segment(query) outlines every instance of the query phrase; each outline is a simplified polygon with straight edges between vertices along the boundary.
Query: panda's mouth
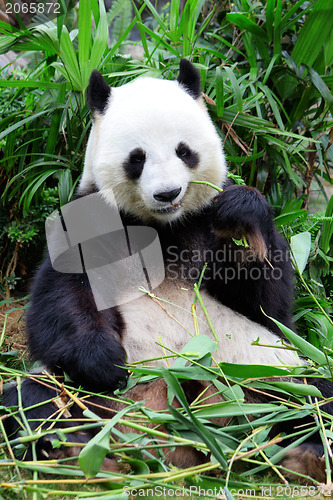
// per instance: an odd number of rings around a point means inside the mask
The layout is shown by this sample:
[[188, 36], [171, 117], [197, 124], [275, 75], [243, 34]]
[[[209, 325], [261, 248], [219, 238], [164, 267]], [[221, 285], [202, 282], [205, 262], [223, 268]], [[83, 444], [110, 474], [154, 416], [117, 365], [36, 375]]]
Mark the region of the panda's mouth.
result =
[[181, 203], [179, 200], [177, 203], [171, 204], [170, 205], [166, 207], [160, 208], [154, 210], [156, 213], [163, 214], [175, 213], [176, 212], [181, 208]]

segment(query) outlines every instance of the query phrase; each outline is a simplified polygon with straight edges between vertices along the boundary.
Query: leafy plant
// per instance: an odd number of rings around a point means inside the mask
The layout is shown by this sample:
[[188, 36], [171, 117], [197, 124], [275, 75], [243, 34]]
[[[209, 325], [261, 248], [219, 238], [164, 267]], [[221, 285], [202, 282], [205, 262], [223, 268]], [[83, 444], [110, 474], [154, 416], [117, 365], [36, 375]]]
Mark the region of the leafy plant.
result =
[[28, 214], [22, 217], [20, 212], [15, 203], [0, 209], [0, 219], [3, 223], [0, 233], [0, 255], [2, 259], [2, 263], [0, 271], [1, 281], [0, 290], [5, 297], [9, 298], [11, 291], [15, 288], [17, 283], [24, 277], [31, 276], [31, 268], [35, 267], [40, 257], [40, 249], [44, 247], [45, 240], [44, 233], [45, 232], [44, 225], [45, 218], [57, 208], [59, 204], [58, 190], [54, 188], [43, 188], [40, 194], [40, 199], [39, 204], [31, 208]]
[[[74, 433], [96, 429], [96, 436], [80, 451], [78, 465], [68, 465], [67, 459], [58, 459], [56, 467], [57, 480], [53, 476], [55, 464], [53, 460], [19, 462], [11, 457], [23, 473], [22, 479], [3, 483], [3, 487], [38, 493], [52, 492], [56, 497], [64, 494], [54, 487], [66, 481], [69, 490], [79, 498], [87, 497], [87, 478], [89, 478], [88, 491], [95, 498], [111, 498], [132, 487], [135, 478], [135, 488], [142, 490], [141, 496], [162, 484], [171, 489], [183, 488], [186, 493], [195, 494], [194, 484], [206, 490], [206, 498], [216, 498], [215, 487], [221, 492], [240, 491], [246, 488], [259, 494], [266, 482], [260, 473], [269, 469], [278, 481], [285, 481], [285, 470], [279, 463], [285, 451], [298, 445], [320, 429], [323, 439], [330, 437], [332, 418], [321, 409], [321, 392], [311, 384], [311, 378], [327, 376], [331, 368], [331, 352], [323, 353], [290, 330], [282, 327], [285, 334], [306, 357], [312, 360], [312, 366], [278, 367], [259, 365], [242, 365], [223, 363], [213, 366], [214, 354], [214, 341], [203, 335], [193, 337], [179, 354], [172, 352], [176, 359], [169, 368], [145, 366], [138, 362], [131, 366], [133, 383], [139, 383], [164, 377], [168, 387], [170, 404], [167, 411], [154, 412], [142, 401], [134, 404], [124, 396], [114, 396], [125, 405], [123, 410], [108, 418], [101, 419], [89, 404], [90, 396], [47, 373], [33, 376], [36, 381], [53, 387], [68, 398], [68, 405], [75, 403], [83, 409], [85, 418], [74, 427], [65, 429], [61, 425], [62, 407], [55, 411], [50, 427], [33, 432], [28, 419], [24, 420], [21, 436], [14, 440], [8, 435], [0, 444], [0, 450], [11, 445], [13, 451], [23, 452], [28, 444], [34, 446], [40, 437], [51, 435], [53, 447], [60, 447]], [[165, 465], [162, 450], [166, 439], [171, 447], [190, 447], [207, 454], [207, 463], [179, 470]], [[192, 379], [206, 381], [214, 393], [224, 395], [220, 403], [213, 403], [205, 395], [206, 390], [189, 406], [181, 383]], [[123, 462], [131, 466], [136, 475], [125, 472], [119, 475], [98, 469], [109, 451]], [[270, 434], [275, 425], [282, 421], [298, 420], [315, 415], [310, 424], [296, 429], [292, 434]], [[275, 395], [271, 401], [253, 404], [245, 403], [246, 391]], [[16, 369], [2, 368], [2, 376], [15, 377], [20, 387], [22, 374]], [[22, 412], [21, 402], [18, 408], [7, 409], [7, 414], [15, 415]], [[222, 427], [213, 422], [222, 417], [229, 423]], [[105, 490], [95, 492], [95, 486], [102, 482], [107, 486]], [[240, 475], [235, 467], [238, 461], [245, 471]], [[175, 397], [180, 404], [179, 408], [172, 407], [171, 402]], [[308, 377], [309, 385], [294, 383]], [[210, 477], [210, 470], [226, 472]], [[117, 428], [117, 424], [125, 425], [129, 432]], [[34, 471], [33, 483], [29, 478], [28, 471]], [[273, 483], [272, 490], [273, 496], [278, 485]], [[256, 482], [250, 480], [256, 474]]]

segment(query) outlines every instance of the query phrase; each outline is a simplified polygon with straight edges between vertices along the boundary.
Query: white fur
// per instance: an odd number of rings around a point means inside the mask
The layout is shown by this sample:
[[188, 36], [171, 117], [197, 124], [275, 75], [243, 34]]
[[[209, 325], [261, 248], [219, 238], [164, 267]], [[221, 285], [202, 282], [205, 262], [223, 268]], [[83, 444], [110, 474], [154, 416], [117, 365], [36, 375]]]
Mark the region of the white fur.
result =
[[[220, 139], [201, 99], [194, 100], [177, 82], [146, 78], [141, 78], [121, 87], [112, 89], [108, 106], [104, 114], [96, 116], [87, 148], [85, 167], [80, 186], [81, 191], [86, 190], [94, 182], [107, 201], [108, 193], [113, 190], [119, 207], [133, 213], [144, 221], [154, 218], [167, 222], [188, 213], [198, 211], [216, 195], [216, 191], [208, 186], [192, 184], [192, 180], [208, 181], [219, 186], [225, 181], [227, 169]], [[142, 148], [146, 153], [146, 161], [141, 177], [136, 181], [129, 181], [124, 172], [123, 165], [130, 152], [137, 148]], [[155, 213], [166, 204], [156, 201], [153, 196], [157, 192], [173, 190], [180, 187], [182, 191], [174, 202], [181, 201], [181, 207], [174, 213]], [[184, 142], [199, 155], [200, 161], [196, 168], [190, 169], [176, 156], [176, 148], [180, 142]]]
[[[195, 333], [191, 305], [194, 299], [193, 286], [185, 282], [173, 281], [165, 281], [153, 294], [162, 299], [160, 303], [163, 308], [149, 296], [145, 295], [120, 307], [127, 326], [123, 336], [123, 344], [127, 353], [129, 362], [158, 357], [171, 353], [166, 350], [163, 354], [163, 349], [156, 343], [161, 341], [166, 347], [179, 352]], [[281, 347], [281, 342], [275, 334], [218, 302], [207, 293], [202, 290], [201, 295], [211, 321], [219, 339], [219, 349], [212, 354], [217, 361], [246, 364], [245, 363], [278, 365], [282, 363], [288, 365], [297, 365], [301, 363], [296, 353], [291, 350], [270, 348], [251, 344], [258, 339], [263, 344]], [[199, 333], [207, 335], [214, 339], [206, 318], [198, 302], [196, 308], [199, 324]]]

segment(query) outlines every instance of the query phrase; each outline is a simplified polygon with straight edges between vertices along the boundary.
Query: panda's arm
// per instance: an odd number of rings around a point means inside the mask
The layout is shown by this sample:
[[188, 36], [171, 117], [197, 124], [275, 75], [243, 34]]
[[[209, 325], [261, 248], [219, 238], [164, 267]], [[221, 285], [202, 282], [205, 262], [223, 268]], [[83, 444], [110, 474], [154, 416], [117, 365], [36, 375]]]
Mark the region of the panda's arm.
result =
[[292, 327], [291, 309], [292, 299], [292, 271], [289, 259], [287, 244], [275, 228], [273, 218], [272, 209], [261, 194], [256, 189], [243, 186], [229, 186], [215, 199], [212, 208], [213, 229], [215, 236], [215, 260], [209, 265], [207, 285], [210, 292], [226, 305], [276, 332], [281, 333], [277, 326], [262, 313], [261, 307], [267, 315], [274, 317], [288, 327]]
[[31, 303], [27, 315], [27, 327], [30, 352], [34, 360], [40, 360], [50, 369], [56, 372], [60, 369], [65, 371], [73, 381], [87, 388], [102, 390], [114, 389], [126, 380], [127, 372], [122, 367], [125, 361], [125, 352], [121, 344], [121, 336], [123, 328], [123, 322], [119, 311], [115, 308], [104, 311], [97, 311], [88, 281], [84, 274], [65, 274], [54, 271], [48, 258], [39, 270], [35, 278], [32, 289]]

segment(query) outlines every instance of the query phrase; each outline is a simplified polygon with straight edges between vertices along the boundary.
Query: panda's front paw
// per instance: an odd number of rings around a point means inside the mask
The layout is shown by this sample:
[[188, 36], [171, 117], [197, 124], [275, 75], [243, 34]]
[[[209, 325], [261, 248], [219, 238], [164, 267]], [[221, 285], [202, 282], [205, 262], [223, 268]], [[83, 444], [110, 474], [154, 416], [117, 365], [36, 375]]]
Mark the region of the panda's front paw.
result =
[[125, 358], [122, 348], [122, 352], [116, 353], [115, 351], [103, 354], [101, 352], [95, 353], [87, 359], [87, 357], [83, 360], [77, 359], [75, 364], [65, 370], [72, 380], [82, 386], [86, 389], [98, 392], [105, 391], [114, 391], [115, 389], [125, 387], [128, 376], [128, 371], [125, 366]]
[[244, 247], [244, 252], [249, 254], [248, 247], [254, 257], [261, 260], [265, 259], [267, 255], [267, 244], [274, 228], [272, 214], [272, 209], [258, 190], [252, 187], [233, 185], [224, 189], [222, 193], [215, 198], [213, 209], [213, 225], [216, 236], [224, 241], [234, 242], [239, 241]]
[[125, 386], [128, 375], [128, 371], [125, 366], [126, 360], [126, 354], [122, 345], [110, 336], [106, 335], [98, 336], [97, 332], [91, 331], [89, 338], [79, 337], [70, 344], [64, 339], [59, 339], [52, 347], [49, 351], [48, 356], [47, 363], [54, 371], [59, 368], [66, 372], [72, 381], [88, 390], [92, 390], [96, 392], [107, 391], [111, 391]]

